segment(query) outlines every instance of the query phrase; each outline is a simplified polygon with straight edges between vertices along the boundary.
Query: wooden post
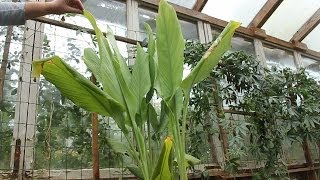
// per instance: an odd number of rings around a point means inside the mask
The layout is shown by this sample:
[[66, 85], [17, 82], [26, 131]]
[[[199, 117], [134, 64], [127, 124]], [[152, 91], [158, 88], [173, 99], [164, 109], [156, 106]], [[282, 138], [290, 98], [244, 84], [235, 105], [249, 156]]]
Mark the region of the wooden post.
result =
[[0, 104], [3, 100], [4, 88], [4, 84], [6, 72], [7, 66], [9, 55], [11, 39], [13, 31], [13, 26], [8, 26], [7, 28], [7, 32], [4, 46], [4, 50], [2, 58], [1, 66], [0, 71]]
[[204, 23], [204, 30], [207, 44], [208, 43], [209, 43], [213, 41], [212, 31], [211, 26], [209, 23]]
[[318, 160], [320, 163], [320, 141], [317, 142], [318, 150]]
[[[310, 151], [309, 145], [307, 139], [304, 139], [303, 142], [302, 146], [303, 148], [304, 154], [308, 167], [312, 167], [314, 166], [312, 158]], [[314, 180], [316, 180], [316, 171], [314, 170], [308, 172], [309, 179]]]
[[[143, 40], [141, 36], [142, 35], [139, 31], [139, 24], [137, 20], [138, 18], [139, 20], [138, 11], [138, 2], [135, 0], [127, 0], [127, 21], [128, 37], [131, 39], [144, 41]], [[132, 44], [127, 44], [128, 55], [128, 59], [127, 62], [128, 66], [133, 66], [135, 61], [135, 55], [136, 45]]]
[[[22, 57], [20, 65], [19, 80], [18, 84], [17, 97], [17, 101], [15, 109], [15, 115], [13, 135], [12, 149], [11, 154], [11, 167], [17, 169], [18, 169], [18, 179], [23, 179], [28, 177], [32, 177], [34, 160], [34, 146], [36, 127], [36, 112], [37, 102], [38, 82], [34, 82], [31, 76], [32, 68], [32, 60], [41, 58], [41, 50], [43, 35], [42, 33], [44, 29], [42, 23], [37, 22], [33, 21], [27, 21], [25, 25], [24, 41], [22, 51]], [[19, 153], [14, 153], [18, 150], [16, 149], [19, 148]], [[19, 143], [19, 147], [15, 147], [18, 145]], [[19, 163], [16, 161], [19, 160]]]
[[[92, 152], [93, 170], [93, 179], [97, 180], [100, 179], [99, 166], [99, 130], [98, 126], [99, 126], [98, 118], [98, 114], [97, 113], [93, 113], [91, 114], [92, 126]], [[95, 85], [96, 83], [96, 79], [93, 74], [90, 79]]]
[[[216, 82], [216, 80], [214, 80], [213, 85], [213, 93], [215, 104], [217, 104], [216, 111], [218, 120], [220, 118], [224, 118], [223, 103], [221, 98], [220, 98], [218, 93], [220, 88], [219, 82]], [[222, 146], [223, 151], [225, 160], [229, 158], [228, 155], [228, 135], [226, 131], [224, 129], [220, 124], [218, 124]]]
[[200, 43], [205, 43], [206, 41], [204, 27], [204, 23], [201, 21], [197, 21], [197, 26], [198, 30], [199, 38]]
[[[254, 39], [254, 44], [255, 52], [257, 59], [262, 67], [267, 68], [267, 64], [266, 60], [267, 62], [265, 55], [262, 42], [258, 39]], [[265, 69], [261, 68], [261, 72], [264, 76], [266, 75], [264, 70]]]
[[303, 68], [303, 66], [301, 54], [300, 52], [294, 51], [293, 53], [294, 57], [294, 61], [297, 68], [298, 69]]
[[219, 161], [217, 157], [217, 148], [215, 144], [214, 137], [214, 133], [212, 132], [213, 126], [212, 120], [209, 115], [207, 115], [206, 120], [206, 127], [205, 125], [204, 129], [207, 133], [207, 140], [210, 148], [210, 152], [212, 161], [212, 163], [214, 163], [218, 165], [219, 163]]

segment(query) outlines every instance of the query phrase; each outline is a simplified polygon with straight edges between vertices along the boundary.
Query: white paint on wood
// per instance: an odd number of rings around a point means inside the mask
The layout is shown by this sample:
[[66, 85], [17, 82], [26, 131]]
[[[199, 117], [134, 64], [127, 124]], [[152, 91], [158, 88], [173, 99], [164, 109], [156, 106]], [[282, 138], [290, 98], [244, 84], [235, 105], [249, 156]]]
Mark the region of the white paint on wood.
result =
[[212, 42], [213, 39], [212, 34], [211, 25], [208, 23], [204, 23], [204, 28], [206, 40], [207, 43]]
[[294, 57], [294, 61], [297, 68], [298, 69], [303, 68], [302, 60], [301, 53], [296, 51], [293, 52]]
[[127, 0], [127, 21], [128, 37], [133, 39], [138, 40], [139, 37], [140, 39], [139, 27], [138, 6], [138, 2], [135, 0]]
[[197, 21], [197, 25], [199, 37], [200, 43], [205, 43], [206, 41], [204, 29], [204, 23], [201, 21]]
[[[256, 39], [254, 39], [254, 46], [257, 59], [264, 68], [267, 68], [267, 66], [265, 54], [263, 49], [263, 45], [261, 41], [262, 40]], [[261, 70], [264, 75], [265, 73], [263, 69], [262, 68]]]
[[[137, 40], [141, 39], [141, 35], [139, 32], [139, 27], [138, 6], [138, 2], [135, 0], [127, 0], [127, 20], [128, 38], [130, 38], [136, 40]], [[136, 48], [135, 45], [129, 44], [127, 44], [128, 54], [128, 64], [129, 66], [133, 66], [134, 65], [135, 49]]]
[[34, 83], [31, 76], [32, 68], [31, 64], [33, 59], [37, 59], [41, 58], [41, 49], [43, 37], [43, 26], [41, 23], [34, 21], [27, 21], [25, 26], [24, 43], [22, 52], [23, 56], [21, 60], [19, 76], [21, 81], [18, 83], [18, 87], [17, 100], [15, 112], [15, 123], [13, 137], [11, 159], [11, 165], [12, 169], [14, 165], [14, 156], [16, 140], [21, 139], [19, 170], [18, 179], [23, 179], [22, 175], [31, 173], [33, 169], [32, 165], [34, 160], [34, 147], [36, 127], [36, 109], [38, 89], [38, 83]]

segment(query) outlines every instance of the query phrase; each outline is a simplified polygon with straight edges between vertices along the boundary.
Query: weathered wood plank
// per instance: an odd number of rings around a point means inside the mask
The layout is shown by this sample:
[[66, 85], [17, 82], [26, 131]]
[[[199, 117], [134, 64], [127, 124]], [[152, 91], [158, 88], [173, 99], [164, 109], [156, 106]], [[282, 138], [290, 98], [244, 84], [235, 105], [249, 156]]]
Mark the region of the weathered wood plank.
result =
[[206, 41], [205, 35], [204, 24], [202, 21], [197, 21], [197, 26], [198, 30], [199, 38], [200, 43], [205, 43]]
[[280, 5], [283, 1], [284, 0], [268, 0], [250, 23], [248, 26], [249, 27], [254, 27], [261, 28], [274, 12]]
[[204, 7], [208, 1], [209, 0], [197, 0], [195, 4], [192, 9], [196, 11], [200, 11], [199, 12], [203, 10]]
[[293, 36], [290, 41], [302, 41], [318, 24], [319, 26], [320, 20], [320, 8], [301, 26], [301, 27]]
[[4, 97], [4, 86], [5, 78], [7, 67], [9, 54], [10, 48], [11, 40], [13, 33], [13, 26], [8, 26], [7, 29], [6, 37], [4, 47], [2, 58], [1, 66], [0, 71], [0, 102], [2, 102]]
[[[39, 18], [34, 18], [33, 20], [44, 23], [61, 27], [74, 30], [78, 30], [82, 32], [85, 32], [91, 34], [95, 34], [94, 30], [89, 28], [87, 28], [72, 24], [47, 18], [43, 17], [37, 17]], [[131, 44], [137, 44], [135, 43], [140, 42], [132, 38], [123, 37], [121, 36], [115, 35], [115, 39], [119, 41], [125, 42]]]
[[[22, 179], [26, 174], [26, 176], [31, 173], [33, 168], [32, 166], [34, 159], [34, 146], [36, 126], [36, 104], [37, 100], [38, 84], [34, 82], [31, 76], [32, 67], [31, 66], [33, 59], [37, 59], [41, 58], [41, 48], [43, 40], [42, 38], [43, 26], [41, 23], [34, 21], [27, 21], [25, 26], [25, 30], [23, 48], [22, 53], [23, 55], [20, 66], [19, 78], [20, 80], [18, 84], [17, 101], [15, 111], [15, 116], [12, 147], [11, 160], [11, 167], [19, 172], [17, 172], [18, 179]], [[19, 154], [13, 152], [18, 151], [15, 146], [19, 140], [21, 146], [18, 147]]]

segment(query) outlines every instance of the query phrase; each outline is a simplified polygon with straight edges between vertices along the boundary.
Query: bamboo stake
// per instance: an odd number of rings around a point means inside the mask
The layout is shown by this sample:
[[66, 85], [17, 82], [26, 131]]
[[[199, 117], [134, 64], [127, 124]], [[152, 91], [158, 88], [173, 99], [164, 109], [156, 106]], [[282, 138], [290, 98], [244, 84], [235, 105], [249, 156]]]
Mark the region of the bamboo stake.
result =
[[13, 26], [8, 26], [7, 28], [6, 41], [5, 39], [4, 50], [1, 64], [0, 73], [0, 101], [4, 100], [3, 99], [4, 89], [4, 85], [6, 70], [7, 67], [9, 54], [10, 48], [11, 39], [13, 31]]

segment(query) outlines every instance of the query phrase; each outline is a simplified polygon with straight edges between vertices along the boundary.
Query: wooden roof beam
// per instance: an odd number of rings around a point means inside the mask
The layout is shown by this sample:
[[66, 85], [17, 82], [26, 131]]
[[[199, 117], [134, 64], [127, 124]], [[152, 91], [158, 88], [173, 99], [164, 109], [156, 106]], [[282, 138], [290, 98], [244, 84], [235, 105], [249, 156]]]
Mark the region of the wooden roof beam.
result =
[[193, 10], [201, 12], [206, 4], [208, 0], [197, 0], [194, 6], [193, 5]]
[[284, 0], [268, 0], [261, 9], [256, 15], [249, 25], [248, 26], [248, 27], [252, 27], [261, 28], [270, 17], [280, 5], [283, 1]]
[[302, 26], [293, 36], [290, 41], [301, 41], [317, 26], [320, 22], [320, 8], [302, 25]]

